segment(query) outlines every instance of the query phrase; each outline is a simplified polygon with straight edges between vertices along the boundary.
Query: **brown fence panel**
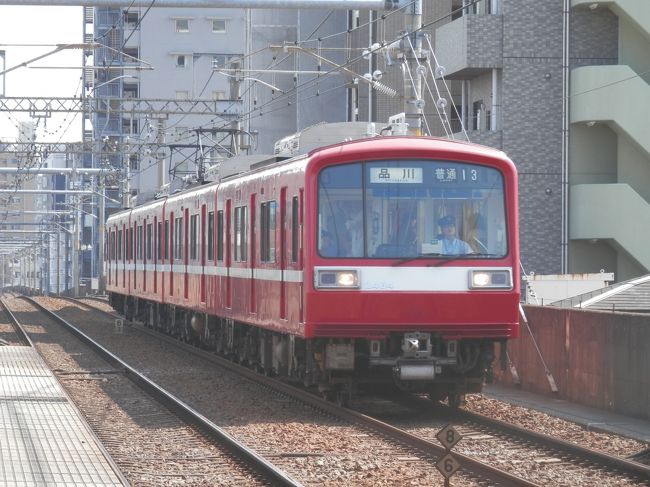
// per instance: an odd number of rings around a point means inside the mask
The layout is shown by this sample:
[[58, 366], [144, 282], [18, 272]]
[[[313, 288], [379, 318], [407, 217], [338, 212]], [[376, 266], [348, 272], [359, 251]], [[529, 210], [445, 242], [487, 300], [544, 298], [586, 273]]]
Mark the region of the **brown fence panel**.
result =
[[[530, 328], [530, 332], [523, 322], [519, 339], [509, 342], [508, 347], [509, 356], [517, 371], [523, 389], [554, 396], [578, 403], [640, 417], [650, 418], [650, 356], [646, 351], [650, 346], [650, 315], [560, 309], [551, 307], [524, 306]], [[503, 372], [496, 371], [495, 377], [498, 382], [513, 384], [513, 378], [509, 371]], [[544, 362], [558, 389], [558, 393], [553, 393], [545, 370]]]

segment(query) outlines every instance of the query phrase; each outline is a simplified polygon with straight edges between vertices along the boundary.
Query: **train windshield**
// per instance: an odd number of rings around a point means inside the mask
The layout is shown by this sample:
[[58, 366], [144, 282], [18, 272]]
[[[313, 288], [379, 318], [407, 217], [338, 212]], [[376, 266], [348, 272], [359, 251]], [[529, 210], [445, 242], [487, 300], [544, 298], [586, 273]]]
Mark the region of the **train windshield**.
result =
[[438, 257], [465, 254], [497, 259], [507, 254], [506, 222], [503, 176], [498, 170], [480, 165], [466, 163], [429, 160], [388, 160], [390, 161], [364, 162], [328, 167], [320, 172], [318, 180], [318, 252], [323, 257], [377, 258]]

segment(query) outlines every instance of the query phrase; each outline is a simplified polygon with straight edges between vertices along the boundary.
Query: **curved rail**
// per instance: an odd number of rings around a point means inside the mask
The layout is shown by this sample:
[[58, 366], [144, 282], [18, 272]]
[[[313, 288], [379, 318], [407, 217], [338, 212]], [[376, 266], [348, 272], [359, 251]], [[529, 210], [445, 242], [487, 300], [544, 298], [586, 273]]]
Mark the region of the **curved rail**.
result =
[[297, 487], [302, 485], [288, 476], [285, 472], [279, 469], [239, 442], [225, 431], [201, 414], [131, 367], [80, 330], [33, 299], [26, 297], [21, 297], [42, 311], [58, 323], [62, 325], [82, 341], [89, 346], [105, 360], [115, 368], [123, 371], [126, 377], [164, 405], [185, 421], [196, 426], [208, 436], [236, 454], [240, 458], [274, 484], [280, 486]]

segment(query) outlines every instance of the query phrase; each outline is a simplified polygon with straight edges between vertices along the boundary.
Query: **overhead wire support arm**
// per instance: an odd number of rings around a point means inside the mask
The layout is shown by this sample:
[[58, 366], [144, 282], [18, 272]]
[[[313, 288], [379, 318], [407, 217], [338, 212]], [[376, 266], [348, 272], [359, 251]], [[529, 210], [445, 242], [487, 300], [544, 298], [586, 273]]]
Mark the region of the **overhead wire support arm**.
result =
[[[267, 8], [305, 9], [309, 8], [320, 9], [351, 10], [392, 10], [400, 8], [403, 4], [399, 1], [388, 0], [264, 0], [156, 0], [155, 4], [156, 8], [165, 7], [196, 8]], [[123, 0], [22, 0], [20, 5], [53, 6], [83, 6], [106, 7], [123, 7], [125, 3]], [[128, 5], [135, 8], [151, 6], [151, 0], [131, 0]], [[16, 5], [16, 0], [0, 0], [0, 5]]]
[[[364, 77], [346, 67], [319, 55], [310, 48], [306, 48], [301, 46], [291, 45], [288, 44], [283, 46], [271, 46], [272, 49], [295, 50], [306, 53], [327, 64], [334, 67], [334, 68], [350, 75], [357, 79], [359, 79], [388, 96], [394, 97], [397, 96], [396, 90], [375, 80]], [[328, 73], [324, 72], [323, 75]]]

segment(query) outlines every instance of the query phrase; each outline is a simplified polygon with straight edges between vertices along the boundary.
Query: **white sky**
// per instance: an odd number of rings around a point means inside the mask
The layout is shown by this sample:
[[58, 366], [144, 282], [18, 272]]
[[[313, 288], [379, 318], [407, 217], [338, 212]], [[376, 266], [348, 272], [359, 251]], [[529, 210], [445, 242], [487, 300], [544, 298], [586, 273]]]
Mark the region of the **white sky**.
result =
[[[0, 51], [5, 50], [5, 69], [9, 69], [54, 50], [57, 44], [83, 43], [83, 7], [0, 6]], [[73, 67], [80, 68], [82, 64], [82, 49], [70, 49], [61, 51], [8, 73], [4, 77], [4, 97], [72, 97], [80, 95], [82, 87], [80, 83], [81, 69], [34, 69], [38, 66], [63, 67]], [[37, 132], [37, 141], [46, 142], [72, 142], [81, 140], [81, 113], [76, 114], [53, 114], [49, 119], [40, 119]], [[32, 120], [27, 112], [0, 112], [0, 140], [15, 140], [18, 133], [16, 122]], [[35, 47], [17, 46], [23, 44], [43, 44]], [[0, 76], [0, 95], [3, 90], [3, 76]], [[3, 69], [3, 62], [0, 56], [0, 73]]]

